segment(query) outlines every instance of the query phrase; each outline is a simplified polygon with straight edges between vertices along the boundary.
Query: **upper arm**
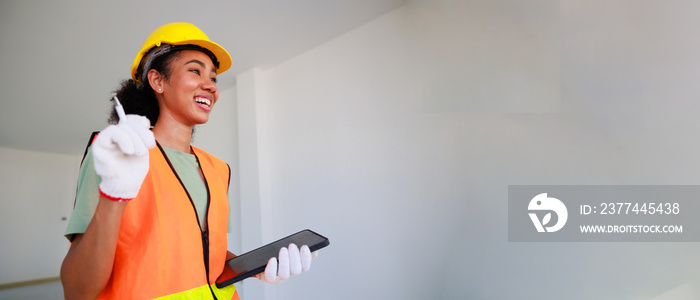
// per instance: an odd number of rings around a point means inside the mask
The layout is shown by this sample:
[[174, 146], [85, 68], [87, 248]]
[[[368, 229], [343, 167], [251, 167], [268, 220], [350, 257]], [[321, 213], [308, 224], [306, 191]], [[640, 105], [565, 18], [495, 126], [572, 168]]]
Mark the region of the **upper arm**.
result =
[[75, 204], [66, 228], [65, 235], [68, 240], [73, 242], [76, 235], [81, 234], [85, 232], [95, 213], [99, 199], [99, 191], [98, 187], [101, 180], [94, 170], [94, 164], [91, 151], [89, 149], [81, 166], [77, 184]]

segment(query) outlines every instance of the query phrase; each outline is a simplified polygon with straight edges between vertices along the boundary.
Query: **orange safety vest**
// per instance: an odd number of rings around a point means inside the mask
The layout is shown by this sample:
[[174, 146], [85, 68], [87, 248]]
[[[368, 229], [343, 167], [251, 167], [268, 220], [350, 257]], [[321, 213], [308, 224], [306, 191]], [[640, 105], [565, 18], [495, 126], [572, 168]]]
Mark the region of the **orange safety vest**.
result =
[[195, 147], [192, 150], [197, 159], [208, 194], [208, 206], [206, 218], [206, 230], [201, 230], [194, 204], [162, 148], [158, 145], [149, 152], [150, 166], [149, 171], [143, 182], [137, 197], [126, 206], [121, 222], [113, 269], [107, 285], [97, 299], [239, 299], [236, 289], [233, 285], [220, 289], [216, 288], [215, 281], [223, 271], [227, 250], [227, 226], [229, 209], [227, 195], [230, 177], [230, 168], [225, 162]]

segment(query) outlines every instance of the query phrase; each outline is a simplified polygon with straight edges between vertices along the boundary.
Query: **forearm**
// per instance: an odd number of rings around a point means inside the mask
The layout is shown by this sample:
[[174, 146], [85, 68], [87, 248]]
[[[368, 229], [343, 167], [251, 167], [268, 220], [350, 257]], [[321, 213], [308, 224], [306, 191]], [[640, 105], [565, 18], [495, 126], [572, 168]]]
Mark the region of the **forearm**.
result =
[[121, 220], [127, 202], [116, 202], [101, 197], [94, 216], [85, 233], [75, 238], [61, 268], [61, 278], [66, 299], [94, 299], [105, 287], [112, 271]]

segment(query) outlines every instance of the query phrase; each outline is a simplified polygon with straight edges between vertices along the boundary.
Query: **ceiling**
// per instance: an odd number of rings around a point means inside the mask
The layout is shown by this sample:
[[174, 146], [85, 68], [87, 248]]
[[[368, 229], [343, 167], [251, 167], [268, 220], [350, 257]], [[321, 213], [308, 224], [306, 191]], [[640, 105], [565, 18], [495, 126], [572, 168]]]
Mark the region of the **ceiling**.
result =
[[219, 89], [224, 90], [235, 85], [235, 76], [254, 67], [265, 69], [298, 55], [376, 18], [404, 4], [407, 0], [298, 0], [156, 1], [37, 1], [4, 0], [0, 2], [0, 123], [0, 147], [69, 154], [81, 154], [90, 132], [102, 129], [106, 124], [110, 95], [120, 81], [129, 77], [129, 71], [135, 55], [150, 32], [162, 24], [182, 21], [196, 24], [214, 41], [226, 48], [231, 53], [234, 62], [231, 69], [219, 77]]

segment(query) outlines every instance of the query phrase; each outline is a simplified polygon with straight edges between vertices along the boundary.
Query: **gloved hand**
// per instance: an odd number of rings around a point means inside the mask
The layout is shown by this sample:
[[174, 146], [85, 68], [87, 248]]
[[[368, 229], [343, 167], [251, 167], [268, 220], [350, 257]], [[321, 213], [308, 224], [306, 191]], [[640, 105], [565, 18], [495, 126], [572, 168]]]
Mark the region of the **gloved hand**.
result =
[[312, 255], [308, 246], [304, 245], [300, 249], [294, 244], [290, 244], [288, 248], [284, 248], [280, 249], [278, 258], [273, 257], [269, 260], [264, 272], [256, 275], [257, 278], [266, 283], [277, 284], [287, 279], [291, 276], [295, 276], [300, 274], [303, 272], [310, 270], [312, 257], [317, 256], [315, 251]]
[[95, 170], [102, 180], [99, 186], [101, 195], [116, 201], [130, 200], [135, 198], [149, 169], [149, 154], [148, 149], [155, 147], [155, 139], [153, 134], [150, 130], [150, 121], [145, 117], [137, 115], [126, 115], [118, 124], [109, 126], [99, 133], [92, 145], [92, 151], [94, 160]]

